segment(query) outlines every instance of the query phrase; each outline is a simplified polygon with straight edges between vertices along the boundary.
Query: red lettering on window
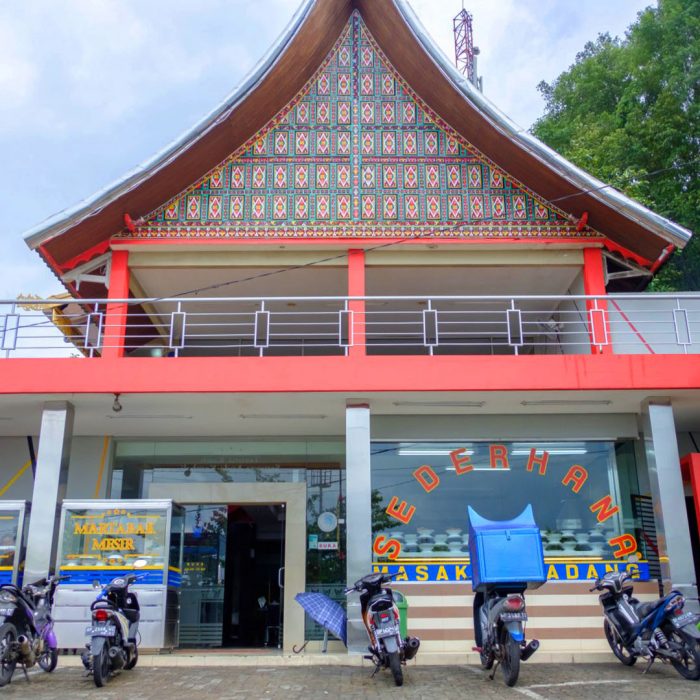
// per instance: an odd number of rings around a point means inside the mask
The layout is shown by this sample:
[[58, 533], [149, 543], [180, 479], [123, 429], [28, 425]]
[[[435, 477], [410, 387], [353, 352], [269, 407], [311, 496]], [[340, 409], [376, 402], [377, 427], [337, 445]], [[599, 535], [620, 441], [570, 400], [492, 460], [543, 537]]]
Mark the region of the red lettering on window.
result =
[[597, 518], [598, 522], [604, 522], [618, 512], [620, 508], [616, 505], [611, 507], [612, 501], [611, 495], [607, 495], [594, 503], [589, 508], [591, 512], [597, 512]]
[[423, 465], [413, 472], [413, 475], [424, 489], [428, 493], [435, 489], [440, 483], [440, 478], [432, 468], [428, 465]]
[[562, 484], [566, 486], [573, 481], [572, 489], [573, 493], [578, 493], [588, 478], [588, 473], [586, 469], [580, 465], [572, 465], [562, 480]]
[[614, 553], [614, 558], [620, 558], [637, 552], [638, 547], [636, 539], [630, 534], [625, 534], [612, 538], [607, 542], [612, 548], [619, 547]]
[[504, 469], [509, 469], [508, 456], [508, 451], [506, 445], [489, 445], [490, 462], [490, 466], [493, 470], [499, 466]]
[[466, 452], [466, 448], [459, 448], [450, 452], [450, 457], [456, 473], [458, 476], [472, 471], [474, 468], [472, 464], [470, 455], [466, 455], [462, 457], [460, 455]]
[[386, 509], [386, 513], [390, 516], [403, 523], [404, 524], [408, 524], [415, 513], [416, 507], [412, 505], [410, 506], [404, 501], [399, 502], [398, 497], [393, 496]]
[[538, 474], [544, 476], [546, 472], [549, 456], [549, 454], [546, 450], [542, 452], [542, 456], [537, 456], [537, 449], [532, 447], [526, 467], [527, 471], [532, 472], [537, 465], [538, 470]]
[[383, 535], [378, 535], [375, 540], [373, 546], [373, 550], [376, 555], [381, 556], [386, 555], [391, 560], [397, 559], [401, 550], [401, 545], [399, 541], [395, 539], [388, 539]]

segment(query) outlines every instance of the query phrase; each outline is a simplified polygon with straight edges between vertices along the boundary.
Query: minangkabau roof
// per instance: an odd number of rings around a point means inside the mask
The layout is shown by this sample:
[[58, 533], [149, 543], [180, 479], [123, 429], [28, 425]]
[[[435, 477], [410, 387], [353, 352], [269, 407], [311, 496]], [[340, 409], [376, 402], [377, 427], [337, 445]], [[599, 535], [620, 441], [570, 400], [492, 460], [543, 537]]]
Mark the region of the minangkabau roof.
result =
[[313, 74], [334, 43], [354, 10], [358, 11], [384, 52], [407, 82], [441, 117], [478, 149], [545, 200], [558, 199], [557, 206], [578, 219], [586, 210], [589, 225], [615, 243], [652, 262], [660, 257], [669, 244], [682, 248], [693, 235], [686, 229], [658, 215], [581, 170], [529, 134], [523, 132], [454, 68], [449, 60], [433, 42], [406, 0], [305, 0], [280, 38], [233, 93], [194, 127], [142, 165], [88, 199], [44, 221], [24, 236], [29, 246], [40, 252], [58, 275], [69, 263], [92, 249], [104, 253], [104, 243], [124, 229], [124, 212], [135, 218], [146, 215], [198, 179], [247, 140], [282, 108]]

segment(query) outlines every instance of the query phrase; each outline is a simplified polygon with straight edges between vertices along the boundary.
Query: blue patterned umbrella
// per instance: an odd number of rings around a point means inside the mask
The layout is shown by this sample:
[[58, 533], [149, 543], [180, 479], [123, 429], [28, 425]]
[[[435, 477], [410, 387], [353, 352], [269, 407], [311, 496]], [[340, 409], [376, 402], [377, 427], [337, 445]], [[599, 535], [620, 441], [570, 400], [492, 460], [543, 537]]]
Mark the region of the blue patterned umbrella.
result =
[[316, 592], [304, 592], [296, 595], [295, 599], [312, 619], [339, 638], [347, 647], [347, 616], [341, 605], [324, 594]]

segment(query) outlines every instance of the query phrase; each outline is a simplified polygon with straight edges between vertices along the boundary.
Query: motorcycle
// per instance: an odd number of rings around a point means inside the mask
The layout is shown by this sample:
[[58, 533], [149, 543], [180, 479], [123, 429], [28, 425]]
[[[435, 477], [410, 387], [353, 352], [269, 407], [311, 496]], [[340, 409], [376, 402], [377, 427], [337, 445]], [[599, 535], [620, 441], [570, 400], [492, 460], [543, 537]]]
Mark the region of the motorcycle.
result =
[[56, 588], [59, 582], [70, 578], [66, 576], [47, 577], [21, 588], [11, 583], [0, 586], [0, 655], [0, 687], [10, 683], [17, 665], [21, 665], [27, 678], [27, 669], [37, 664], [46, 672], [52, 672], [56, 667], [58, 659], [58, 649], [53, 627], [54, 623], [51, 614]]
[[524, 595], [525, 587], [501, 586], [497, 584], [489, 584], [484, 591], [475, 593], [473, 608], [475, 636], [477, 645], [473, 649], [479, 652], [482, 666], [485, 670], [492, 670], [489, 678], [493, 679], [499, 664], [502, 669], [506, 686], [513, 687], [519, 678], [520, 662], [528, 660], [539, 648], [539, 641], [534, 639], [526, 644], [524, 632], [524, 624], [528, 619]]
[[370, 655], [363, 657], [374, 662], [375, 667], [373, 677], [381, 668], [390, 668], [395, 684], [400, 687], [403, 683], [402, 665], [416, 656], [421, 641], [416, 637], [401, 638], [398, 609], [391, 588], [386, 585], [392, 580], [392, 574], [372, 573], [356, 581], [353, 586], [345, 589], [346, 595], [352, 592], [360, 592], [361, 613], [370, 641], [368, 648]]
[[87, 672], [92, 673], [96, 687], [103, 687], [111, 673], [121, 670], [130, 670], [136, 666], [138, 659], [138, 642], [137, 638], [140, 610], [137, 595], [129, 587], [142, 577], [132, 573], [115, 578], [103, 588], [97, 580], [92, 585], [102, 590], [91, 605], [92, 624], [84, 631], [91, 639], [80, 657]]
[[655, 601], [643, 603], [633, 597], [633, 585], [631, 577], [625, 572], [607, 572], [589, 591], [600, 591], [599, 600], [603, 608], [605, 636], [615, 656], [626, 666], [633, 666], [639, 657], [648, 658], [645, 674], [657, 658], [664, 663], [670, 663], [680, 675], [689, 680], [700, 680], [700, 631], [696, 628], [700, 615], [683, 611], [685, 600], [681, 593], [675, 590]]

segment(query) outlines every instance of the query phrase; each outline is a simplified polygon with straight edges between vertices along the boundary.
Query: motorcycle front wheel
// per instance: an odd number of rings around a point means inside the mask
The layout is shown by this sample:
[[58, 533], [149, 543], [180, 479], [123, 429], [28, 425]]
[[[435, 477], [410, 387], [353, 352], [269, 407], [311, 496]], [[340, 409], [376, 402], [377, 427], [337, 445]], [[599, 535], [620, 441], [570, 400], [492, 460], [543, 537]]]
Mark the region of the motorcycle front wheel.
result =
[[634, 654], [628, 651], [624, 645], [618, 632], [612, 626], [608, 619], [604, 620], [604, 631], [606, 639], [613, 653], [622, 664], [626, 666], [631, 666], [635, 664], [638, 657]]
[[108, 679], [111, 665], [110, 663], [108, 645], [104, 644], [101, 650], [97, 655], [93, 655], [93, 676], [96, 687], [103, 687]]
[[403, 686], [403, 675], [401, 666], [400, 651], [397, 651], [389, 653], [389, 666], [396, 686]]
[[665, 631], [671, 645], [683, 655], [681, 660], [671, 659], [671, 663], [675, 669], [680, 675], [689, 680], [700, 680], [700, 648], [697, 642], [692, 638], [687, 638], [678, 631], [674, 629]]
[[509, 687], [514, 686], [518, 679], [520, 667], [520, 644], [513, 638], [505, 627], [501, 631], [501, 651], [502, 655], [501, 666], [503, 671], [505, 683]]
[[58, 657], [58, 650], [55, 648], [51, 648], [47, 647], [42, 653], [38, 660], [38, 664], [45, 672], [49, 673], [54, 671], [57, 665]]
[[5, 686], [11, 681], [17, 662], [13, 655], [11, 647], [17, 638], [17, 631], [14, 625], [10, 623], [4, 623], [0, 628], [0, 687]]

